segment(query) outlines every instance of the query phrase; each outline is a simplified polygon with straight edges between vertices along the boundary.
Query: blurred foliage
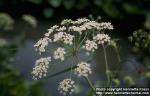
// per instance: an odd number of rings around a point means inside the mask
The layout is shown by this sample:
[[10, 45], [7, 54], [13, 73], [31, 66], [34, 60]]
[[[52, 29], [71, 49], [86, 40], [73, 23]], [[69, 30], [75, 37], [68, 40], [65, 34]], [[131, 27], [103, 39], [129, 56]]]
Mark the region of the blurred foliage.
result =
[[114, 78], [113, 80], [112, 78], [112, 84], [113, 82], [116, 87], [120, 86], [120, 82], [121, 83], [119, 79], [118, 78]]
[[150, 71], [149, 69], [146, 73], [145, 71], [145, 77], [148, 81], [148, 85], [150, 86]]
[[146, 29], [150, 30], [150, 10], [147, 14], [146, 19], [144, 25]]
[[41, 4], [43, 0], [27, 0], [30, 2], [36, 4]]
[[14, 28], [13, 27], [14, 21], [12, 17], [6, 13], [0, 13], [0, 29], [6, 30], [10, 30]]
[[124, 82], [127, 87], [130, 87], [135, 85], [135, 81], [133, 77], [134, 76], [125, 76], [124, 78]]
[[16, 52], [16, 47], [17, 49], [16, 45], [12, 44], [6, 45], [0, 46], [0, 96], [46, 96], [45, 92], [43, 91], [41, 85], [42, 87], [42, 83], [38, 82], [33, 82], [35, 83], [30, 82], [27, 80], [25, 80], [22, 74], [10, 64], [13, 59], [14, 59], [13, 57]]
[[[12, 5], [18, 5], [22, 4], [26, 2], [26, 3], [30, 3], [35, 5], [40, 6], [46, 5], [46, 8], [43, 9], [43, 12], [46, 18], [48, 17], [50, 18], [55, 14], [53, 14], [56, 10], [57, 12], [56, 8], [60, 8], [60, 10], [65, 12], [65, 10], [71, 11], [78, 10], [88, 10], [90, 14], [91, 13], [94, 14], [99, 15], [99, 13], [103, 13], [108, 16], [114, 18], [119, 18], [126, 17], [126, 16], [134, 14], [139, 15], [147, 15], [145, 14], [149, 11], [149, 7], [148, 5], [150, 2], [150, 0], [131, 0], [133, 1], [127, 0], [18, 0], [12, 0], [8, 2]], [[0, 0], [0, 6], [5, 5], [3, 4], [7, 3], [7, 0]]]
[[54, 11], [52, 8], [46, 8], [45, 10], [44, 8], [43, 15], [46, 16], [44, 17], [48, 19], [49, 18], [53, 17]]
[[2, 46], [7, 45], [7, 41], [5, 39], [1, 38], [0, 39], [0, 46]]
[[22, 16], [22, 19], [28, 24], [32, 27], [35, 28], [37, 25], [37, 21], [35, 17], [31, 15], [26, 14]]
[[149, 55], [150, 53], [150, 34], [147, 32], [143, 30], [138, 30], [134, 32], [133, 31], [133, 35], [129, 37], [130, 42], [131, 42], [133, 46], [132, 50], [133, 48], [133, 52], [145, 55]]

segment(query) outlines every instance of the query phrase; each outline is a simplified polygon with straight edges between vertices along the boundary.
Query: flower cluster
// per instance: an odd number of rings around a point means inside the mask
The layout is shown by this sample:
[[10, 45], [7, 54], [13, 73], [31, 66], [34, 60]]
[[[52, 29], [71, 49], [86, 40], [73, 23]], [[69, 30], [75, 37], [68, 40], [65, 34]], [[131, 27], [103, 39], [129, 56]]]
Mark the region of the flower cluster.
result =
[[[76, 23], [81, 25], [74, 25], [73, 25], [69, 27], [70, 32], [71, 31], [80, 32], [78, 33], [83, 34], [81, 33], [88, 30], [97, 29], [95, 30], [100, 31], [106, 29], [112, 30], [113, 29], [113, 25], [112, 27], [111, 23], [107, 22], [101, 23], [99, 23], [95, 21], [85, 20], [84, 24], [83, 21], [82, 23], [80, 19], [79, 18], [80, 21], [74, 21], [79, 23]], [[73, 21], [71, 22], [74, 24]]]
[[109, 35], [105, 34], [97, 34], [97, 35], [93, 37], [93, 40], [99, 44], [109, 43], [110, 42], [110, 38]]
[[87, 40], [85, 41], [85, 45], [83, 45], [83, 48], [88, 51], [90, 51], [86, 53], [90, 54], [88, 53], [90, 52], [94, 52], [98, 47], [98, 44], [110, 43], [110, 36], [106, 34], [100, 33], [93, 37], [93, 40]]
[[66, 79], [64, 79], [64, 80], [60, 82], [58, 89], [60, 92], [61, 93], [64, 95], [71, 94], [72, 94], [73, 91], [74, 93], [74, 86], [75, 88], [74, 81], [69, 78]]
[[61, 59], [63, 61], [64, 60], [64, 56], [66, 53], [64, 48], [59, 47], [55, 52], [54, 50], [54, 59]]
[[37, 60], [36, 59], [35, 67], [34, 67], [32, 72], [33, 76], [33, 79], [37, 80], [39, 78], [43, 78], [41, 77], [46, 76], [47, 71], [49, 67], [49, 62], [51, 61], [51, 57], [46, 57], [48, 58], [41, 58]]
[[39, 50], [39, 53], [45, 52], [46, 51], [46, 47], [47, 47], [49, 42], [51, 42], [51, 39], [47, 38], [49, 37], [43, 37], [45, 38], [41, 38], [34, 46], [35, 47], [38, 52]]
[[[69, 54], [69, 56], [73, 56], [73, 59], [81, 50], [82, 52], [81, 48], [85, 50], [89, 53], [91, 52], [95, 52], [96, 49], [98, 49], [98, 44], [108, 44], [110, 41], [110, 36], [105, 33], [104, 33], [106, 29], [108, 30], [112, 30], [113, 28], [112, 24], [109, 22], [102, 22], [100, 23], [96, 21], [87, 19], [88, 18], [80, 18], [76, 20], [67, 19], [63, 20], [60, 25], [55, 25], [50, 28], [47, 33], [44, 34], [44, 37], [39, 40], [34, 46], [36, 50], [40, 53], [48, 52], [46, 50], [49, 44], [50, 43], [55, 44], [58, 46], [53, 53], [52, 60], [59, 60], [64, 61], [67, 54]], [[47, 68], [48, 70], [48, 65], [51, 60], [51, 58], [42, 58], [36, 61], [36, 65], [33, 69], [32, 75], [33, 73], [33, 78], [36, 79], [46, 76]], [[60, 82], [58, 89], [60, 92], [61, 93], [65, 95], [72, 94], [73, 91], [74, 93], [74, 81], [70, 78], [68, 79], [64, 79], [64, 80]], [[78, 63], [76, 68], [74, 70], [76, 75], [77, 74], [79, 76], [88, 77], [92, 72], [90, 64], [89, 64], [85, 62], [82, 62]]]
[[48, 28], [48, 32], [44, 34], [46, 38], [47, 37], [51, 37], [50, 36], [54, 31], [56, 31], [59, 26], [57, 25], [52, 26], [49, 30]]
[[113, 30], [114, 29], [111, 23], [109, 22], [104, 22], [100, 23], [100, 24], [99, 28], [102, 29], [106, 29]]
[[86, 44], [82, 47], [84, 48], [88, 51], [90, 51], [94, 52], [96, 48], [97, 49], [98, 48], [96, 43], [94, 41], [86, 40], [85, 43]]
[[[60, 41], [60, 43], [65, 44], [72, 45], [75, 40], [74, 31], [75, 33], [78, 32], [80, 36], [81, 35], [83, 34], [81, 33], [89, 32], [91, 29], [91, 32], [94, 32], [94, 34], [98, 34], [94, 37], [93, 36], [93, 41], [91, 40], [90, 42], [93, 43], [89, 45], [89, 43], [88, 39], [85, 43], [87, 45], [83, 46], [89, 51], [95, 51], [92, 49], [96, 49], [96, 42], [98, 41], [98, 44], [103, 44], [104, 42], [108, 42], [110, 41], [110, 37], [106, 34], [99, 33], [105, 29], [112, 30], [113, 28], [112, 24], [109, 22], [104, 22], [100, 23], [95, 21], [92, 21], [86, 18], [80, 18], [75, 21], [74, 21], [70, 19], [66, 19], [62, 21], [60, 25], [56, 25], [52, 26], [49, 30], [48, 28], [48, 32], [44, 34], [44, 37], [39, 40], [34, 46], [38, 52], [39, 51], [40, 53], [45, 52], [46, 52], [46, 48], [48, 45], [48, 43], [56, 43]], [[86, 46], [91, 46], [91, 47], [91, 48], [87, 47]], [[95, 47], [92, 47], [93, 46], [95, 46]], [[95, 31], [92, 31], [93, 30]]]
[[61, 32], [54, 34], [54, 41], [53, 39], [54, 42], [61, 41], [65, 44], [67, 44], [72, 45], [73, 43], [73, 38], [74, 36], [66, 33], [64, 32]]
[[90, 66], [91, 65], [85, 62], [82, 62], [78, 64], [76, 69], [75, 70], [75, 74], [78, 74], [79, 78], [81, 76], [85, 76], [86, 77], [90, 74], [92, 73]]

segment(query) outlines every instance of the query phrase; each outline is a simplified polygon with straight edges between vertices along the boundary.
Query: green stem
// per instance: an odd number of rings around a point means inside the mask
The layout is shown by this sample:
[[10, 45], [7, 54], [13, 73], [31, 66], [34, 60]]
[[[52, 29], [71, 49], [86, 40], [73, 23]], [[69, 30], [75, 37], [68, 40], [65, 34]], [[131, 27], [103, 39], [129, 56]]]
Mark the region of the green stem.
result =
[[72, 73], [73, 69], [74, 57], [73, 58], [71, 66], [70, 77], [71, 79], [72, 77]]
[[91, 81], [88, 77], [85, 77], [85, 78], [87, 81], [89, 85], [92, 89], [94, 91], [95, 91], [95, 87], [93, 85]]
[[118, 61], [120, 64], [121, 60], [120, 55], [118, 49], [119, 48], [115, 48], [116, 53], [117, 55]]
[[106, 70], [106, 74], [108, 82], [107, 86], [109, 86], [110, 82], [109, 69], [107, 60], [107, 56], [105, 46], [102, 44], [103, 49], [104, 53], [104, 57]]
[[121, 58], [119, 52], [120, 48], [119, 50], [119, 47], [115, 47], [114, 49], [116, 53], [118, 62], [118, 69], [121, 69], [120, 62], [121, 62]]
[[87, 31], [84, 37], [80, 43], [78, 45], [77, 50], [79, 50], [83, 43], [87, 38], [88, 34], [88, 33]]

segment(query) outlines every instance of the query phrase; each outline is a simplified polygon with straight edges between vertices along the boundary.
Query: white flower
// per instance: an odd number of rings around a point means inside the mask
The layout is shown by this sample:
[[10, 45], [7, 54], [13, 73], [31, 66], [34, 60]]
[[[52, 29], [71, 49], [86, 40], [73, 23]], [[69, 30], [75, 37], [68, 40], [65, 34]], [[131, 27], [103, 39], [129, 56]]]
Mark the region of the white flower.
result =
[[74, 91], [75, 88], [74, 81], [69, 78], [65, 79], [59, 83], [58, 90], [59, 90], [61, 94], [66, 95], [71, 95]]
[[86, 27], [82, 26], [70, 26], [69, 29], [69, 31], [79, 32], [80, 35], [82, 32], [83, 31], [87, 30], [86, 29]]
[[[97, 28], [98, 30], [99, 26], [99, 23], [94, 21], [89, 21], [88, 19], [86, 20], [85, 21], [85, 23], [84, 21], [85, 20], [81, 21], [80, 21], [81, 24], [83, 22], [84, 22], [84, 23], [83, 24], [79, 26], [75, 26], [75, 25], [69, 27], [69, 30], [72, 31], [79, 32], [81, 35], [81, 32], [92, 29], [93, 28]], [[79, 22], [79, 21], [75, 21], [78, 22], [79, 24]], [[80, 19], [79, 18], [79, 20], [80, 20]], [[81, 20], [82, 20], [82, 19], [81, 18]]]
[[61, 59], [63, 61], [64, 60], [64, 56], [66, 53], [64, 48], [59, 47], [55, 52], [54, 50], [54, 59]]
[[47, 38], [48, 37], [53, 33], [53, 30], [52, 29], [48, 29], [48, 32], [44, 34]]
[[86, 77], [90, 74], [92, 73], [90, 66], [91, 65], [85, 62], [82, 62], [78, 64], [76, 69], [75, 70], [75, 74], [78, 74], [79, 78], [81, 76], [85, 76]]
[[100, 23], [95, 21], [91, 21], [88, 19], [84, 18], [80, 18], [75, 21], [70, 21], [71, 25], [70, 27], [69, 25], [69, 31], [78, 32], [80, 33], [78, 34], [82, 34], [83, 31], [87, 31], [93, 29], [97, 29], [95, 30], [100, 31], [104, 29], [111, 29], [112, 31], [113, 27], [112, 24], [109, 22], [104, 22]]
[[34, 66], [33, 70], [31, 74], [33, 75], [33, 79], [38, 80], [36, 79], [41, 78], [45, 76], [46, 76], [47, 71], [49, 67], [49, 62], [51, 61], [51, 57], [46, 57], [48, 58], [41, 58], [37, 60], [36, 59], [35, 68]]
[[85, 18], [80, 18], [78, 19], [76, 20], [78, 21], [74, 21], [73, 24], [80, 24], [90, 21], [89, 19]]
[[45, 38], [41, 38], [34, 46], [36, 49], [36, 51], [39, 51], [41, 53], [46, 51], [45, 48], [46, 47], [47, 47], [49, 42], [52, 42], [50, 41], [52, 40], [47, 37], [43, 37]]
[[56, 42], [60, 40], [62, 40], [63, 36], [64, 36], [64, 32], [59, 32], [55, 34], [54, 35], [54, 40], [52, 41]]
[[65, 25], [70, 24], [73, 22], [71, 19], [64, 19], [61, 23], [61, 25]]
[[100, 23], [100, 29], [108, 29], [113, 30], [114, 29], [111, 23], [109, 22], [104, 22]]
[[73, 44], [73, 40], [74, 36], [66, 33], [64, 33], [63, 39], [63, 43], [71, 45]]
[[48, 37], [60, 26], [57, 25], [52, 26], [49, 30], [48, 28], [48, 32], [44, 34], [47, 38]]
[[112, 24], [109, 22], [104, 22], [100, 23], [95, 21], [90, 21], [85, 23], [81, 26], [84, 27], [87, 29], [95, 29], [99, 30], [108, 29], [112, 30], [113, 28]]
[[53, 30], [54, 30], [58, 28], [60, 26], [57, 25], [55, 25], [50, 28]]
[[97, 49], [98, 48], [96, 43], [94, 41], [86, 40], [85, 43], [86, 44], [82, 47], [84, 48], [88, 51], [90, 51], [94, 52], [96, 48]]
[[90, 21], [85, 23], [84, 23], [82, 27], [86, 27], [86, 29], [91, 29], [95, 28], [98, 29], [99, 27], [99, 23], [95, 21]]
[[66, 29], [66, 27], [64, 26], [61, 27], [56, 30], [59, 31], [65, 31]]
[[75, 31], [79, 32], [83, 30], [80, 29], [80, 27], [74, 26], [70, 26], [69, 29], [71, 31]]
[[54, 41], [53, 39], [54, 42], [61, 41], [65, 44], [67, 44], [72, 45], [73, 41], [73, 37], [75, 36], [65, 33], [66, 32], [59, 32], [55, 34], [54, 35]]
[[97, 34], [97, 35], [93, 37], [93, 40], [99, 44], [109, 43], [110, 42], [110, 38], [109, 35], [105, 34]]

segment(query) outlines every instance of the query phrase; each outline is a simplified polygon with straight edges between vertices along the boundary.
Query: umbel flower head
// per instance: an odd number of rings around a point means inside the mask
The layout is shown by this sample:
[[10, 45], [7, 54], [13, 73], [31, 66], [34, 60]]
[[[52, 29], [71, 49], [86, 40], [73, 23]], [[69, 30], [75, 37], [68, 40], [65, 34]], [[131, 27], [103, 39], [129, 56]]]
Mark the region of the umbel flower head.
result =
[[46, 51], [46, 47], [47, 47], [49, 42], [51, 42], [51, 39], [47, 38], [49, 37], [43, 37], [45, 38], [41, 38], [34, 46], [35, 47], [38, 52], [39, 50], [39, 53], [45, 52]]
[[[86, 50], [88, 54], [89, 53], [95, 52], [95, 51], [98, 47], [99, 44], [107, 44], [110, 42], [110, 38], [108, 34], [105, 33], [105, 30], [112, 30], [113, 28], [112, 24], [109, 22], [99, 22], [85, 18], [80, 18], [76, 20], [67, 19], [63, 20], [60, 25], [55, 25], [48, 29], [48, 32], [44, 34], [44, 37], [39, 40], [34, 46], [37, 52], [38, 51], [40, 53], [50, 52], [51, 55], [51, 51], [53, 55], [52, 57], [53, 59], [52, 60], [59, 60], [63, 61], [66, 59], [65, 56], [72, 56], [73, 58], [79, 54], [82, 50], [80, 49]], [[51, 58], [42, 58], [37, 60], [32, 72], [33, 76], [34, 79], [43, 78], [41, 77], [46, 76], [47, 71], [49, 66], [48, 66], [50, 61], [51, 61]], [[72, 79], [68, 78], [60, 82], [58, 89], [63, 95], [68, 95], [73, 93], [74, 91], [74, 82]], [[80, 78], [80, 76], [87, 77], [92, 73], [91, 69], [90, 64], [89, 64], [85, 62], [81, 62], [77, 64], [77, 68], [75, 68], [75, 72]], [[52, 47], [54, 44], [54, 51], [48, 50], [49, 46], [48, 48], [49, 43], [53, 44]]]
[[55, 51], [54, 52], [54, 59], [59, 59], [63, 61], [64, 60], [64, 56], [66, 53], [64, 48], [60, 47]]
[[109, 43], [110, 42], [110, 38], [109, 35], [105, 34], [101, 33], [103, 34], [100, 33], [98, 34], [97, 35], [93, 37], [93, 40], [99, 44]]
[[85, 43], [86, 44], [82, 47], [88, 51], [90, 51], [94, 52], [96, 48], [97, 49], [98, 48], [96, 43], [94, 41], [86, 40]]
[[54, 35], [54, 40], [52, 41], [56, 42], [61, 41], [65, 44], [67, 44], [72, 45], [73, 43], [73, 38], [74, 36], [66, 33], [64, 32], [59, 32], [55, 34]]
[[65, 95], [69, 95], [73, 93], [74, 92], [75, 84], [74, 86], [74, 81], [69, 78], [65, 79], [59, 83], [58, 90], [59, 90], [61, 94]]
[[[76, 20], [75, 21], [70, 19], [66, 19], [62, 21], [60, 25], [55, 25], [50, 28], [47, 33], [44, 34], [44, 37], [39, 40], [34, 46], [37, 52], [38, 51], [40, 53], [48, 52], [45, 50], [47, 50], [46, 47], [47, 47], [49, 43], [59, 44], [67, 46], [73, 46], [78, 44], [83, 39], [84, 39], [82, 44], [81, 42], [82, 47], [88, 51], [90, 51], [94, 52], [95, 49], [97, 49], [97, 44], [102, 44], [110, 41], [110, 37], [106, 34], [104, 34], [104, 31], [107, 30], [112, 30], [113, 28], [112, 24], [109, 22], [99, 22], [92, 20], [90, 20], [86, 18], [80, 18]], [[93, 40], [92, 41], [90, 37], [89, 39], [89, 35], [84, 38], [78, 38], [80, 37], [84, 37], [86, 33], [90, 34], [94, 34], [90, 36], [92, 36]], [[77, 44], [74, 44], [75, 43]], [[86, 45], [83, 45], [84, 44]]]
[[37, 60], [36, 59], [35, 67], [34, 67], [32, 72], [33, 78], [33, 79], [37, 80], [39, 78], [43, 78], [41, 77], [46, 76], [47, 71], [49, 67], [49, 62], [51, 61], [51, 57], [46, 57], [48, 58], [41, 58]]
[[75, 70], [75, 74], [76, 74], [80, 77], [81, 76], [85, 76], [86, 77], [90, 74], [92, 73], [90, 66], [91, 65], [85, 62], [82, 62], [78, 64], [76, 69]]

